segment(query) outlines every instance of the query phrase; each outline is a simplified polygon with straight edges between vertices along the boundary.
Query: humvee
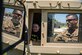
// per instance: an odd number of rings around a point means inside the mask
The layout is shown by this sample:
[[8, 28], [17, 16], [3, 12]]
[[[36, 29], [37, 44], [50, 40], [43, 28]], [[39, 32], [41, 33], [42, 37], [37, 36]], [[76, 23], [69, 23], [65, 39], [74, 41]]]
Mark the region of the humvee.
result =
[[[58, 54], [63, 55], [78, 55], [82, 54], [82, 36], [81, 38], [82, 34], [81, 35], [82, 31], [82, 21], [81, 23], [82, 19], [81, 20], [82, 16], [82, 1], [78, 0], [72, 0], [64, 1], [56, 0], [52, 1], [54, 0], [47, 1], [49, 0], [43, 1], [38, 1], [40, 0], [34, 1], [30, 1], [26, 0], [28, 1], [23, 1], [24, 6], [25, 4], [26, 11], [25, 24], [27, 28], [28, 32], [28, 45], [27, 43], [25, 48], [26, 52], [26, 55], [28, 54], [37, 55], [52, 55], [56, 54], [60, 55]], [[76, 42], [70, 42], [58, 41], [56, 42], [54, 41], [56, 36], [62, 34], [62, 32], [63, 32], [67, 29], [66, 16], [67, 15], [69, 14], [76, 14], [78, 17], [78, 41]], [[3, 32], [3, 43], [5, 43], [9, 45], [9, 46], [21, 39], [23, 28], [23, 18], [21, 18], [22, 22], [20, 24], [20, 30], [16, 36], [15, 33], [17, 32], [14, 32], [15, 29], [12, 31], [11, 32], [6, 29], [3, 27], [2, 26]], [[4, 15], [5, 13], [4, 18], [5, 20], [5, 17], [9, 16], [5, 14], [7, 13], [8, 14], [10, 13], [11, 15], [9, 17], [13, 17], [12, 15], [13, 14], [13, 10], [18, 9], [18, 10], [22, 10], [23, 13], [24, 11], [24, 10], [22, 6], [20, 6], [18, 2], [14, 4], [13, 3], [14, 1], [6, 2], [8, 1], [4, 0], [4, 12], [5, 10]], [[39, 25], [40, 29], [39, 28], [39, 32], [35, 33], [33, 33], [33, 24], [35, 24], [35, 23]], [[22, 41], [22, 43], [16, 46], [15, 48], [20, 50], [23, 51], [24, 44]], [[37, 35], [37, 37], [41, 37], [36, 39], [35, 37], [32, 41], [33, 36], [31, 35]], [[24, 17], [24, 14], [22, 14], [22, 17]], [[12, 12], [7, 12], [10, 11]], [[12, 19], [14, 18], [10, 18]]]

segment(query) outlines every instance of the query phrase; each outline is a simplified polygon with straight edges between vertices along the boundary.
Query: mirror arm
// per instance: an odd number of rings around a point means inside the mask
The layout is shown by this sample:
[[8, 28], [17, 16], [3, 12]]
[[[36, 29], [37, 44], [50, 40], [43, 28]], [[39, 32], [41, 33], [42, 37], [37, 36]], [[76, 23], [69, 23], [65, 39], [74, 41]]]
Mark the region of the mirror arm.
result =
[[18, 41], [12, 45], [11, 45], [5, 49], [3, 49], [2, 54], [3, 54], [11, 49], [12, 49], [18, 45], [18, 44], [22, 42], [22, 40], [20, 40]]

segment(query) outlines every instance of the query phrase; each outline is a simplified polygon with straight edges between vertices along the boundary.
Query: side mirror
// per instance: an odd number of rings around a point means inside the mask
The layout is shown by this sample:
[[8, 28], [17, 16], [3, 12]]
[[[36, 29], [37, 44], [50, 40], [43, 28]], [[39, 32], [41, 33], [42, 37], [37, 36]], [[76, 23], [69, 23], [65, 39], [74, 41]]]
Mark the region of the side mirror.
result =
[[[25, 26], [25, 16], [27, 15], [25, 14], [26, 13], [24, 5], [21, 1], [17, 1], [18, 2], [18, 4], [21, 4], [19, 6], [16, 6], [16, 5], [11, 5], [12, 4], [4, 3], [4, 16], [3, 16], [3, 24], [2, 24], [2, 36], [3, 38], [2, 38], [2, 41], [3, 41], [3, 53], [4, 53], [10, 50], [10, 49], [12, 49], [12, 48], [18, 48], [18, 49], [22, 49], [23, 48], [23, 43], [21, 43], [22, 41], [24, 41], [25, 38], [25, 29], [24, 26]], [[19, 44], [20, 45], [20, 47], [16, 47]], [[19, 44], [20, 42], [21, 44]], [[22, 46], [22, 48], [20, 48]]]

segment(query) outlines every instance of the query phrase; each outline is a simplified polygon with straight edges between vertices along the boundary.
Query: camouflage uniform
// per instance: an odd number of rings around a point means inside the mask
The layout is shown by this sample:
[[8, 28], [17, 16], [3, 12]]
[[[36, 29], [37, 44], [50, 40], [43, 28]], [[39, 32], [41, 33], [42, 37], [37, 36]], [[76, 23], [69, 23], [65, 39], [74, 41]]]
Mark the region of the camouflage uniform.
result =
[[70, 34], [67, 29], [64, 33], [60, 34], [57, 35], [54, 40], [56, 42], [60, 41], [69, 42], [78, 42], [78, 29], [74, 29], [76, 30], [71, 34]]
[[[13, 19], [9, 19], [9, 17], [6, 18], [5, 17], [3, 22], [3, 30], [7, 31], [7, 32], [11, 32], [14, 33], [15, 35], [17, 35], [17, 33], [19, 33], [21, 29], [20, 27], [21, 27], [21, 21], [20, 20], [18, 21], [16, 20], [13, 22]], [[17, 21], [17, 23], [16, 22]], [[15, 25], [15, 24], [17, 24]], [[14, 23], [15, 23], [15, 24]]]
[[13, 30], [14, 26], [12, 20], [11, 22], [11, 18], [10, 20], [8, 17], [4, 19], [3, 24], [3, 30], [5, 30], [9, 32]]
[[38, 36], [34, 34], [32, 34], [31, 39], [31, 40], [35, 41], [39, 40]]
[[12, 19], [11, 21], [13, 22], [14, 28], [13, 32], [16, 34], [20, 32], [21, 28], [21, 24], [23, 24], [19, 21], [21, 20]]

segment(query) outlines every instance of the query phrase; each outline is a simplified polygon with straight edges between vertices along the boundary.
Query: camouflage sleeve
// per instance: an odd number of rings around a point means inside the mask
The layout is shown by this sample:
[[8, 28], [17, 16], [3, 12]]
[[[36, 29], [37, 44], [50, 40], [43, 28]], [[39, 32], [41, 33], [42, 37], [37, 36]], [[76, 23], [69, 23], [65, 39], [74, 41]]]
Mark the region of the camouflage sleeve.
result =
[[67, 33], [67, 29], [66, 31], [62, 33], [57, 35], [54, 40], [55, 42], [60, 41], [62, 41], [67, 42], [68, 38]]
[[9, 19], [7, 19], [3, 21], [3, 28], [14, 28], [14, 26], [11, 20]]

